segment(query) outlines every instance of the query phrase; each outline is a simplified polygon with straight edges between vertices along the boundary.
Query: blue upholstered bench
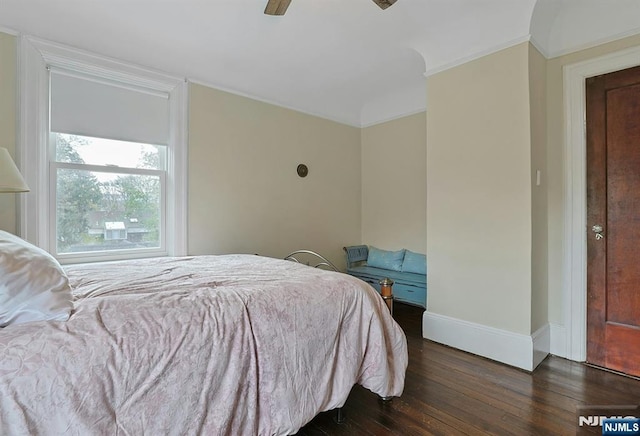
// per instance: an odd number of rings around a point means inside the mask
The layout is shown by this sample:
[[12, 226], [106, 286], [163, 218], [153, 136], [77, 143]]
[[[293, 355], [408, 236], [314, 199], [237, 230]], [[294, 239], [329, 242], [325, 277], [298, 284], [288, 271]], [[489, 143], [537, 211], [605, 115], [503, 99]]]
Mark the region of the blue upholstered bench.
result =
[[394, 281], [393, 290], [394, 300], [426, 308], [426, 255], [412, 252], [408, 250], [388, 251], [362, 245], [344, 247], [347, 258], [347, 273], [363, 280], [370, 284], [380, 293], [379, 281], [387, 276]]

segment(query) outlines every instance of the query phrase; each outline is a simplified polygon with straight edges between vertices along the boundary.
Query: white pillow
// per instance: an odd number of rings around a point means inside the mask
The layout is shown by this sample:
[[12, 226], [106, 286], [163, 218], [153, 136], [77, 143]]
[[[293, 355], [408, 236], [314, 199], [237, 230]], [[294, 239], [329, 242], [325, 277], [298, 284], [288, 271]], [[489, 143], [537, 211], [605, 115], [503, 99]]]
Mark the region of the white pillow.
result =
[[69, 317], [73, 308], [71, 289], [66, 275], [57, 260], [45, 251], [29, 243], [14, 235], [0, 230], [0, 327], [34, 321], [49, 320], [66, 321]]

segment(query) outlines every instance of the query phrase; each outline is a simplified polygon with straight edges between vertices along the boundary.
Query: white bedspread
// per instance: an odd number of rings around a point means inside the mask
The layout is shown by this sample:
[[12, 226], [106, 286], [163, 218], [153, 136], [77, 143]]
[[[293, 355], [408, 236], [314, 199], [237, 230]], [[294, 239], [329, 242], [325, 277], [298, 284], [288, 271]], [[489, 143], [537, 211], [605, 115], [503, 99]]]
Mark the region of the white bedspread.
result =
[[322, 411], [342, 406], [355, 382], [382, 396], [398, 396], [402, 393], [407, 362], [406, 338], [375, 291], [363, 282], [348, 275], [319, 270], [292, 262], [248, 255], [233, 255], [152, 259], [66, 267], [76, 299], [73, 313], [67, 322], [33, 322], [0, 329], [0, 434], [5, 435], [224, 435], [290, 435]]

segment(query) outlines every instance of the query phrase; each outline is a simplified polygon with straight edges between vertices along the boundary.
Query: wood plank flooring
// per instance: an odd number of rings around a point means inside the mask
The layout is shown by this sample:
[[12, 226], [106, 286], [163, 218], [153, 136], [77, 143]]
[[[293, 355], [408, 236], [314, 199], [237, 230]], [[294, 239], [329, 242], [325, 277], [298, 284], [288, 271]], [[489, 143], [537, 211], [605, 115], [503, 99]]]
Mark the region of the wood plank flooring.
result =
[[[421, 333], [422, 309], [396, 303], [393, 316], [408, 335], [409, 363], [403, 396], [385, 404], [379, 401], [377, 396], [360, 386], [354, 387], [343, 409], [346, 417], [346, 423], [336, 424], [334, 411], [322, 413], [297, 433], [301, 436], [327, 435], [575, 435], [579, 430], [587, 435], [589, 429], [578, 427], [578, 406], [607, 405], [640, 405], [640, 380], [627, 377], [553, 356], [547, 357], [534, 372], [530, 373], [423, 339]], [[602, 434], [599, 429], [594, 434]]]

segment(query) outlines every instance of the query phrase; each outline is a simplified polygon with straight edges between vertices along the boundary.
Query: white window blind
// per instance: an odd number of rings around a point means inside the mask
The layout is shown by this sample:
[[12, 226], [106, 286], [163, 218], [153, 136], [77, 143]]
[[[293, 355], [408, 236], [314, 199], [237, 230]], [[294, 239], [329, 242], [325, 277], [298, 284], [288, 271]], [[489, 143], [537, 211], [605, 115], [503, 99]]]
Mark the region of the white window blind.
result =
[[168, 93], [112, 84], [104, 80], [78, 76], [59, 71], [52, 70], [50, 87], [51, 119], [51, 131], [62, 133], [160, 145], [167, 145], [169, 141], [169, 104]]

